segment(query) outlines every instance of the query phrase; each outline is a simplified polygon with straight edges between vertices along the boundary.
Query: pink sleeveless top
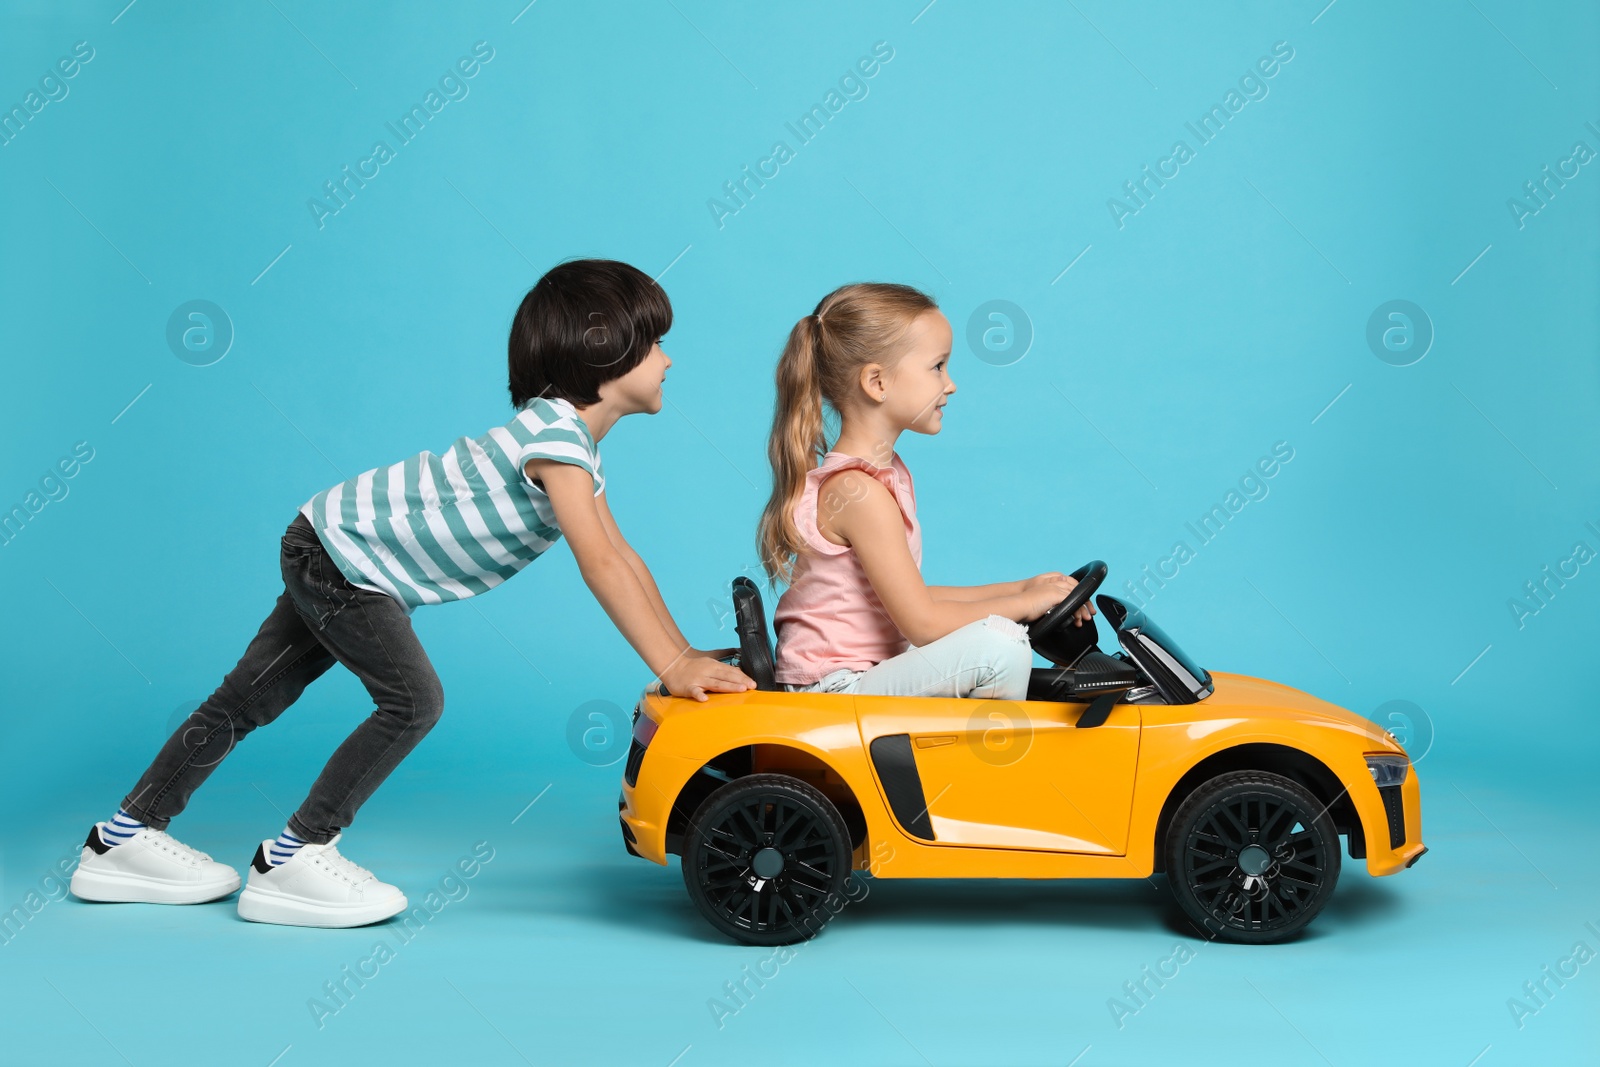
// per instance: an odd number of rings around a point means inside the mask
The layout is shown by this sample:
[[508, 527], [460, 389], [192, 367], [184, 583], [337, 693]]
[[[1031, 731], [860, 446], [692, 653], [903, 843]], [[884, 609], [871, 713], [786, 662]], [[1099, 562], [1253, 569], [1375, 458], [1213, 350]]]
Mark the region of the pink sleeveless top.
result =
[[819, 488], [828, 477], [841, 470], [856, 468], [879, 481], [892, 492], [904, 517], [908, 547], [920, 570], [922, 547], [911, 474], [896, 452], [889, 467], [878, 467], [863, 459], [830, 451], [818, 467], [807, 473], [805, 492], [793, 510], [793, 519], [809, 550], [797, 557], [793, 582], [778, 601], [774, 619], [777, 639], [775, 679], [780, 683], [807, 685], [838, 669], [864, 670], [905, 651], [909, 642], [888, 617], [852, 548], [830, 542], [818, 529]]

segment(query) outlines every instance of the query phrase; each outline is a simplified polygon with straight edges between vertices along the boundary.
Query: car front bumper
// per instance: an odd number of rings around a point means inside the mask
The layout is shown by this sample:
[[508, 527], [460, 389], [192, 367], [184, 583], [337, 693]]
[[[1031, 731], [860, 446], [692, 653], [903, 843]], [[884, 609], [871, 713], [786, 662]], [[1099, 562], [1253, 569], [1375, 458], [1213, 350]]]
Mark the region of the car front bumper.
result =
[[1368, 779], [1353, 796], [1366, 836], [1366, 863], [1369, 874], [1376, 876], [1390, 875], [1409, 868], [1427, 851], [1422, 839], [1420, 784], [1414, 764], [1401, 785], [1379, 788]]

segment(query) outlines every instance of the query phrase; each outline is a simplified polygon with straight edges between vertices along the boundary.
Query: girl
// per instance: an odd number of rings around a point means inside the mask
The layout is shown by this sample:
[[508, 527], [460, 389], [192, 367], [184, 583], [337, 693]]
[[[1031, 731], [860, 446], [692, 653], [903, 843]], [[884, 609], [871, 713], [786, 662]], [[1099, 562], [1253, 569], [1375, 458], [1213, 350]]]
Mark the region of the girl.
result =
[[[759, 524], [758, 543], [768, 576], [791, 583], [776, 608], [776, 680], [792, 690], [910, 696], [985, 697], [1021, 701], [1026, 695], [1033, 656], [1021, 622], [1037, 618], [1068, 595], [1076, 582], [1057, 572], [1025, 580], [971, 587], [927, 586], [920, 575], [921, 536], [911, 475], [894, 448], [903, 431], [937, 435], [946, 404], [956, 387], [949, 375], [952, 329], [931, 298], [910, 287], [887, 284], [852, 284], [834, 291], [793, 328], [777, 369], [777, 406], [769, 446], [775, 487]], [[824, 402], [840, 417], [840, 433], [827, 450], [823, 427]], [[1094, 612], [1085, 604], [1074, 621], [1081, 626]]]
[[[335, 845], [361, 805], [440, 719], [443, 689], [408, 619], [414, 607], [468, 598], [499, 585], [566, 536], [587, 586], [666, 690], [704, 700], [707, 692], [742, 692], [755, 684], [712, 652], [693, 650], [675, 625], [645, 564], [621, 536], [607, 504], [598, 444], [621, 417], [661, 410], [664, 373], [673, 364], [657, 343], [671, 326], [671, 304], [649, 276], [621, 262], [571, 261], [548, 272], [525, 297], [514, 318], [509, 341], [509, 386], [516, 417], [476, 438], [461, 438], [440, 456], [427, 452], [322, 491], [302, 506], [282, 539], [280, 558], [285, 590], [232, 673], [168, 740], [112, 820], [91, 827], [70, 887], [85, 900], [181, 904], [221, 899], [241, 886], [237, 872], [169, 836], [164, 829], [240, 738], [275, 719], [337, 661], [359, 676], [377, 707], [336, 750], [281, 834], [259, 845], [238, 903], [239, 915], [254, 921], [317, 927], [352, 927], [389, 918], [408, 907], [403, 893], [341, 855]], [[559, 619], [560, 604], [544, 610]]]

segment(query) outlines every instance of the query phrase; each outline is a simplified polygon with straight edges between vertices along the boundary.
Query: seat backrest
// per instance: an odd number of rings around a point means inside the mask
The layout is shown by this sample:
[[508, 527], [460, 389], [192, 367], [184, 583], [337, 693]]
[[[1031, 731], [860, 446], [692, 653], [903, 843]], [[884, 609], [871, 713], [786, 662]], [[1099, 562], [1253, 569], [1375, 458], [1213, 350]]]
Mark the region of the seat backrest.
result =
[[732, 580], [732, 592], [736, 621], [736, 629], [740, 643], [740, 667], [756, 684], [758, 690], [775, 691], [780, 689], [774, 678], [775, 669], [772, 648], [759, 589], [749, 577], [741, 575]]

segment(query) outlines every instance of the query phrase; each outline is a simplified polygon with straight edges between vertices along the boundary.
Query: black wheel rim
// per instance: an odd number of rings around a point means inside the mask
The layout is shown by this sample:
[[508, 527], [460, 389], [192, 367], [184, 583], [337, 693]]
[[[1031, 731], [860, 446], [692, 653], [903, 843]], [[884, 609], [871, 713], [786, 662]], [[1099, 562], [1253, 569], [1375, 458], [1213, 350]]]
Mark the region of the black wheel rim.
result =
[[1311, 914], [1327, 883], [1330, 845], [1316, 826], [1320, 813], [1314, 814], [1290, 798], [1267, 792], [1240, 792], [1220, 798], [1198, 816], [1188, 840], [1181, 873], [1208, 925], [1238, 931], [1266, 933], [1293, 927]]
[[782, 795], [757, 795], [742, 798], [725, 807], [705, 828], [697, 859], [697, 878], [705, 902], [732, 927], [758, 935], [800, 931], [813, 934], [827, 917], [822, 908], [840, 876], [840, 844], [828, 822], [809, 806]]

